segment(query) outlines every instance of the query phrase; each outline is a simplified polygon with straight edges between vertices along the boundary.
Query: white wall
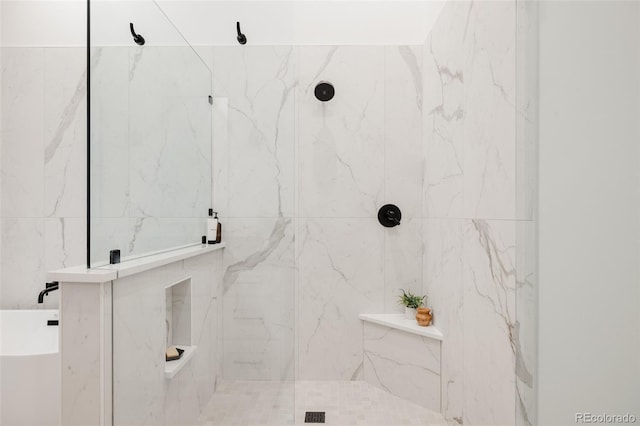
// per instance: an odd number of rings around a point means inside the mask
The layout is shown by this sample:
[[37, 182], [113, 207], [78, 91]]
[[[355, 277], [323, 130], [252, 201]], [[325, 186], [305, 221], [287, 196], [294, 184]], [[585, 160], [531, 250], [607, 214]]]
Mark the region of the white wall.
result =
[[3, 11], [1, 24], [2, 42], [2, 47], [21, 47], [86, 46], [86, 1], [79, 0], [59, 1], [10, 1], [2, 0]]
[[158, 2], [180, 29], [190, 43], [197, 45], [236, 45], [235, 21], [240, 21], [249, 45], [413, 45], [422, 43], [446, 2], [442, 1], [255, 1], [177, 1], [166, 0]]
[[640, 28], [637, 2], [541, 2], [540, 7], [540, 124], [539, 181], [539, 423], [546, 425], [575, 423], [575, 412], [618, 414], [632, 413], [640, 418], [640, 319], [638, 307], [640, 292], [640, 199], [639, 194], [640, 150], [638, 122], [640, 118], [639, 64]]
[[[92, 44], [97, 45], [132, 45], [127, 23], [134, 22], [137, 31], [142, 34], [150, 45], [184, 45], [179, 32], [193, 45], [237, 45], [235, 23], [240, 20], [249, 45], [280, 45], [421, 44], [445, 3], [444, 1], [222, 1], [165, 0], [158, 2], [163, 12], [149, 0], [133, 1], [92, 1]], [[27, 1], [2, 1], [6, 16], [2, 24], [3, 46], [84, 46], [86, 42], [86, 2], [78, 0], [58, 1], [45, 0]], [[167, 30], [164, 10], [179, 30]]]
[[[2, 90], [1, 73], [0, 75], [0, 166], [2, 163], [2, 118], [1, 120], [2, 114]], [[0, 173], [0, 260], [2, 257], [2, 228], [1, 224], [2, 214], [2, 173]], [[2, 46], [2, 11], [4, 7], [2, 2], [0, 2], [0, 46]], [[3, 63], [2, 59], [2, 55], [0, 53], [0, 70], [2, 70]], [[2, 274], [2, 265], [0, 261], [0, 281]], [[2, 302], [0, 299], [0, 304]]]

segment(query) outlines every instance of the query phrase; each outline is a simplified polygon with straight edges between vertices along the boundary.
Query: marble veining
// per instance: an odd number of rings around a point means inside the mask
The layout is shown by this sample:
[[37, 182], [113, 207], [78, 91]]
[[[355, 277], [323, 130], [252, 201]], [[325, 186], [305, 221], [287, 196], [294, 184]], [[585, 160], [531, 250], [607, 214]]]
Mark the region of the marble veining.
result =
[[[384, 135], [382, 126], [384, 115], [384, 47], [308, 47], [300, 49], [300, 86], [306, 88], [300, 92], [299, 107], [298, 192], [301, 217], [370, 217], [370, 213], [383, 200], [384, 184]], [[319, 80], [331, 81], [336, 87], [336, 96], [328, 103], [319, 102], [312, 92]]]
[[294, 213], [294, 195], [295, 95], [298, 82], [296, 71], [298, 54], [297, 48], [287, 47], [248, 47], [241, 50], [216, 46], [213, 50], [214, 78], [217, 93], [225, 93], [228, 116], [227, 142], [214, 140], [214, 150], [227, 152], [224, 167], [226, 175], [223, 179], [228, 182], [227, 191], [220, 197], [216, 195], [216, 202], [226, 206], [225, 217], [292, 217]]
[[415, 51], [411, 48], [407, 46], [400, 46], [398, 49], [401, 57], [405, 61], [406, 65], [410, 71], [415, 90], [416, 98], [416, 103], [418, 110], [422, 110], [422, 98], [423, 88], [421, 70], [418, 58]]
[[516, 399], [515, 390], [515, 354], [518, 343], [514, 334], [515, 282], [515, 223], [510, 221], [489, 221], [473, 220], [466, 226], [463, 251], [467, 260], [463, 275], [465, 283], [464, 304], [464, 361], [465, 423], [478, 423], [489, 422], [497, 424], [513, 424], [515, 420], [513, 403]]
[[463, 213], [463, 184], [464, 174], [463, 159], [464, 147], [462, 137], [462, 123], [465, 117], [464, 94], [464, 73], [462, 56], [454, 42], [462, 38], [458, 5], [447, 5], [424, 45], [423, 53], [424, 79], [425, 88], [423, 96], [426, 103], [424, 109], [425, 167], [424, 210], [429, 217], [461, 217]]
[[62, 113], [62, 116], [53, 136], [46, 146], [45, 149], [45, 164], [50, 162], [50, 161], [55, 155], [58, 148], [62, 142], [64, 135], [70, 126], [76, 115], [79, 107], [86, 99], [86, 71], [83, 72], [78, 81], [72, 95]]
[[529, 237], [522, 232], [516, 237], [521, 208], [515, 205], [524, 197], [516, 194], [516, 162], [523, 152], [516, 137], [516, 50], [515, 3], [471, 2], [448, 2], [423, 45], [423, 110], [424, 164], [423, 235], [425, 247], [423, 285], [434, 307], [434, 321], [447, 337], [442, 346], [442, 410], [447, 420], [460, 424], [527, 424], [527, 406], [533, 377], [531, 355], [535, 343], [531, 341], [531, 312], [525, 308], [530, 299], [521, 244]]
[[237, 279], [238, 275], [245, 271], [252, 270], [258, 265], [265, 261], [278, 247], [285, 237], [285, 231], [291, 223], [291, 218], [281, 218], [275, 222], [266, 245], [262, 250], [252, 253], [247, 257], [228, 266], [225, 270], [223, 279], [224, 285], [224, 293], [227, 293]]
[[340, 46], [332, 46], [329, 51], [324, 58], [324, 60], [318, 69], [316, 73], [305, 88], [305, 93], [310, 93], [310, 90], [315, 81], [316, 83], [319, 78], [331, 62], [335, 54], [338, 50]]
[[441, 353], [439, 341], [429, 338], [408, 333], [376, 324], [365, 322], [363, 331], [365, 368], [364, 373], [364, 378], [368, 383], [430, 409], [440, 411], [441, 402], [440, 391], [440, 357]]

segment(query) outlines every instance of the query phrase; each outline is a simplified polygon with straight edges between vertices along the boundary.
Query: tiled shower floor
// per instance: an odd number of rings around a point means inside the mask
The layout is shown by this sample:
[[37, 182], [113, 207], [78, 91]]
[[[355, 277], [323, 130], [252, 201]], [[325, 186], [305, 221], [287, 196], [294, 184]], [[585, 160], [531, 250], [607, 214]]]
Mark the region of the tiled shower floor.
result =
[[293, 405], [294, 391], [293, 384], [263, 381], [230, 381], [219, 384], [214, 396], [198, 420], [196, 426], [255, 426], [259, 425], [280, 426], [293, 425], [297, 426], [310, 425], [304, 423], [304, 415], [306, 411], [326, 411], [326, 425], [341, 426], [446, 426], [446, 422], [439, 414], [397, 397], [361, 381], [304, 381], [295, 383], [295, 411]]

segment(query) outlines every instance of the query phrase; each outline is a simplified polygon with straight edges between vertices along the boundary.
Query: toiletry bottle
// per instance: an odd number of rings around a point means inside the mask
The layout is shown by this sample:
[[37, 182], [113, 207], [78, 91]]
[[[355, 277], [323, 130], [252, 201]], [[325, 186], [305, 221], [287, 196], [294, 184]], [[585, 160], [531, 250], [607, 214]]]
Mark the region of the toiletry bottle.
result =
[[216, 217], [213, 217], [214, 214], [213, 209], [209, 209], [209, 217], [207, 220], [207, 244], [216, 244], [216, 239], [217, 231], [219, 226], [216, 212]]
[[216, 233], [215, 243], [220, 243], [221, 241], [221, 230], [222, 226], [218, 218], [217, 213], [218, 212], [214, 212], [215, 214], [215, 220], [217, 224]]

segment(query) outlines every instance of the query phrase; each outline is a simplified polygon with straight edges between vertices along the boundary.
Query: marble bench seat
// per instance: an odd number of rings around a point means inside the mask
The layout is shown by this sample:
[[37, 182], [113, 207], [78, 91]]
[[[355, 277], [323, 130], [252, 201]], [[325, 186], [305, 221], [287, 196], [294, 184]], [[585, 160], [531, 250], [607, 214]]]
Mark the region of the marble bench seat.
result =
[[364, 370], [364, 380], [370, 384], [429, 409], [441, 412], [441, 342], [444, 337], [435, 326], [421, 327], [413, 320], [406, 319], [403, 314], [362, 314], [358, 317], [363, 321]]

